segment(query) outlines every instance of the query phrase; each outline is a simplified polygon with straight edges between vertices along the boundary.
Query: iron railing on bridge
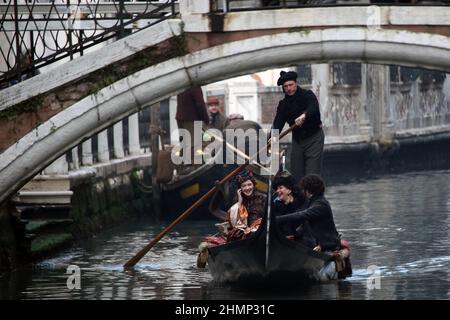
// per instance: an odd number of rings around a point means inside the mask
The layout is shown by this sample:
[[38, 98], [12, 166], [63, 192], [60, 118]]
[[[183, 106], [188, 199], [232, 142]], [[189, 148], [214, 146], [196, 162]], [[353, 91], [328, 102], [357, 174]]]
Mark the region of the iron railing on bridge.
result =
[[356, 0], [212, 0], [214, 11], [224, 11], [222, 12], [239, 11], [262, 9], [297, 8], [307, 7], [328, 6], [357, 5], [366, 5], [370, 4], [375, 5], [450, 5], [450, 0], [428, 0], [424, 1], [420, 0], [363, 0], [360, 1]]
[[148, 27], [178, 14], [178, 0], [163, 0], [158, 1], [140, 0], [132, 2], [123, 0], [97, 1], [99, 0], [0, 0], [0, 88], [6, 87], [40, 73], [38, 69], [65, 58], [73, 59], [76, 54], [82, 55], [89, 48], [111, 39], [119, 38], [138, 30]]

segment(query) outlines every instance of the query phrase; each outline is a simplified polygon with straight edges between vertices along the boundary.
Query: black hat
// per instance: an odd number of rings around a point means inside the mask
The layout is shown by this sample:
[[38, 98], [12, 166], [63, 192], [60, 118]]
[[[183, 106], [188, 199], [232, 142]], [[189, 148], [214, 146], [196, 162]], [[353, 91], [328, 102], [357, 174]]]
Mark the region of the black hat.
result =
[[279, 86], [284, 84], [284, 82], [289, 81], [296, 81], [298, 76], [296, 72], [292, 71], [284, 72], [286, 71], [281, 71], [280, 74], [280, 76], [277, 82], [278, 87]]
[[281, 171], [275, 175], [274, 179], [272, 183], [272, 188], [275, 190], [280, 186], [282, 185], [291, 190], [295, 189], [296, 182], [295, 178], [288, 172], [290, 171]]

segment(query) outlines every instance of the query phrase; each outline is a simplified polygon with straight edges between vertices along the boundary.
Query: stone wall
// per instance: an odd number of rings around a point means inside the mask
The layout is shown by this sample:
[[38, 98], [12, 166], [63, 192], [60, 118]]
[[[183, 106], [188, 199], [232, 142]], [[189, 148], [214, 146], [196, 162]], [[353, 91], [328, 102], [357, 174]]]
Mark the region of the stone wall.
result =
[[74, 230], [77, 235], [87, 235], [92, 234], [101, 230], [108, 226], [113, 225], [125, 219], [132, 217], [143, 216], [154, 219], [159, 218], [151, 214], [153, 213], [151, 193], [149, 186], [151, 185], [151, 177], [148, 166], [143, 166], [138, 163], [126, 163], [121, 165], [112, 165], [96, 171], [95, 175], [89, 174], [71, 177], [71, 189], [74, 193], [72, 197], [72, 211], [71, 216], [74, 221]]
[[450, 97], [446, 97], [444, 92], [442, 83], [421, 84], [419, 79], [411, 83], [395, 83], [391, 85], [391, 101], [390, 105], [391, 111], [394, 120], [394, 127], [396, 131], [402, 130], [422, 128], [450, 124]]
[[13, 270], [19, 265], [27, 260], [27, 249], [26, 240], [24, 236], [23, 226], [17, 216], [15, 207], [11, 203], [7, 203], [0, 206], [0, 276], [5, 272]]
[[339, 136], [360, 135], [360, 111], [362, 107], [361, 94], [361, 86], [344, 86], [343, 85], [330, 87], [328, 103], [326, 106], [321, 106], [321, 115], [326, 135], [335, 136]]
[[284, 95], [280, 87], [258, 87], [258, 94], [260, 102], [259, 102], [261, 110], [261, 124], [271, 124], [275, 116], [277, 105], [278, 107], [278, 102], [282, 99]]
[[[144, 218], [148, 220], [154, 220], [158, 218], [153, 213], [151, 190], [151, 175], [148, 155], [127, 159], [106, 165], [102, 164], [91, 167], [69, 172], [70, 188], [73, 193], [71, 200], [71, 208], [66, 206], [47, 206], [22, 207], [20, 219], [15, 205], [11, 203], [0, 208], [0, 275], [28, 262], [39, 260], [57, 252], [71, 243], [76, 239], [87, 237], [130, 219]], [[43, 226], [36, 228], [36, 222]]]
[[[376, 78], [387, 70], [374, 65], [363, 65], [363, 68], [357, 68], [354, 63], [352, 68], [339, 68], [342, 72], [338, 73], [339, 77], [336, 77], [336, 64], [326, 68], [322, 68], [316, 76], [321, 77], [321, 72], [330, 74], [322, 78], [330, 80], [325, 83], [319, 79], [312, 79], [312, 86], [302, 85], [306, 89], [312, 88], [320, 102], [322, 120], [328, 143], [344, 143], [352, 141], [376, 141], [395, 137], [407, 131], [415, 131], [419, 134], [425, 129], [429, 135], [435, 128], [437, 133], [450, 129], [450, 87], [445, 81], [450, 82], [449, 77], [445, 73], [433, 72], [417, 69], [408, 68], [408, 74], [415, 74], [414, 80], [405, 76], [406, 71], [402, 71], [400, 79], [396, 79], [391, 71], [404, 68], [394, 66], [390, 67], [391, 75], [391, 81], [383, 82], [385, 78]], [[272, 124], [279, 100], [284, 96], [279, 87], [259, 87], [258, 91], [261, 114], [263, 124]], [[351, 83], [344, 83], [347, 78], [356, 80]], [[361, 75], [344, 75], [351, 71]], [[386, 101], [380, 98], [382, 93], [387, 97]]]

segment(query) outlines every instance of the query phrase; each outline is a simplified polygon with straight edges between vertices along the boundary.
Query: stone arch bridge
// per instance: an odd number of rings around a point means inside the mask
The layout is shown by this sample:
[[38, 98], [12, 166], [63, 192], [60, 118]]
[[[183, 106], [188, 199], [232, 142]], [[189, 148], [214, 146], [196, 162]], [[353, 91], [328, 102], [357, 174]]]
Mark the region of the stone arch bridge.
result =
[[30, 179], [54, 160], [79, 143], [123, 118], [147, 106], [154, 104], [195, 84], [203, 85], [235, 76], [272, 68], [304, 63], [351, 61], [378, 64], [394, 64], [450, 72], [450, 6], [345, 6], [226, 12], [211, 11], [209, 0], [180, 0], [180, 17], [167, 20], [114, 42], [96, 51], [87, 54], [0, 92], [0, 202], [5, 201]]

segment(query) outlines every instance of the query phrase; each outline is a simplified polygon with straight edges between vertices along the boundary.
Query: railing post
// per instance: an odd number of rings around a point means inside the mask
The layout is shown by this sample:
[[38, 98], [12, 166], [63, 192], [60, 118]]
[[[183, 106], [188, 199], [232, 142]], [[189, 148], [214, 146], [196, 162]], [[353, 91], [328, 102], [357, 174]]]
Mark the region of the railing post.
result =
[[90, 138], [82, 143], [82, 165], [84, 166], [88, 166], [93, 165], [92, 143], [92, 141]]
[[67, 174], [68, 172], [68, 164], [66, 158], [66, 154], [63, 154], [62, 156], [57, 159], [46, 168], [44, 169], [44, 173], [50, 175], [63, 174]]
[[78, 42], [80, 50], [80, 56], [83, 56], [84, 52], [82, 51], [84, 50], [83, 47], [83, 39], [84, 31], [80, 29], [78, 33]]
[[373, 136], [373, 130], [371, 118], [371, 113], [373, 112], [370, 108], [369, 101], [367, 98], [368, 93], [368, 89], [372, 91], [372, 88], [368, 88], [368, 84], [369, 84], [367, 79], [368, 75], [368, 64], [361, 64], [361, 99], [362, 103], [361, 108], [358, 115], [359, 119], [359, 126], [360, 130], [359, 131], [360, 135], [365, 136], [367, 140], [371, 140]]
[[36, 70], [34, 62], [35, 52], [34, 39], [34, 35], [33, 31], [30, 31], [30, 54], [29, 52], [30, 58], [30, 66], [31, 70], [28, 72], [31, 72], [32, 76], [35, 76], [36, 74]]
[[139, 131], [139, 124], [138, 113], [134, 113], [136, 114], [131, 115], [128, 120], [129, 140], [129, 151], [130, 155], [138, 155], [140, 154], [140, 150]]
[[110, 160], [110, 156], [108, 142], [108, 138], [107, 129], [102, 131], [98, 134], [98, 156], [99, 162], [104, 163], [109, 161]]
[[150, 141], [152, 165], [151, 167], [152, 175], [152, 190], [153, 208], [155, 213], [158, 218], [161, 214], [160, 203], [160, 187], [156, 174], [158, 165], [159, 145], [159, 135], [157, 132], [161, 125], [160, 120], [160, 102], [151, 107], [151, 131]]
[[68, 25], [68, 34], [69, 48], [69, 52], [70, 60], [73, 60], [73, 45], [72, 36], [73, 28], [72, 21], [70, 21], [72, 13], [71, 15], [71, 13], [70, 0], [67, 0], [67, 9], [68, 13], [67, 14], [67, 18], [70, 23]]
[[114, 143], [114, 157], [120, 159], [120, 158], [124, 158], [123, 137], [123, 126], [122, 121], [117, 122], [113, 127]]
[[70, 169], [75, 170], [79, 169], [79, 164], [78, 149], [78, 145], [71, 150], [72, 159], [72, 163], [70, 165]]
[[16, 54], [16, 59], [15, 63], [17, 68], [17, 77], [19, 83], [22, 79], [22, 63], [21, 58], [22, 60], [21, 54], [20, 39], [19, 21], [18, 8], [18, 0], [14, 0], [14, 13], [15, 33]]
[[229, 1], [227, 0], [222, 0], [223, 6], [223, 12], [225, 13], [229, 11]]
[[123, 38], [124, 36], [124, 27], [123, 23], [124, 9], [124, 0], [119, 0], [119, 18], [120, 22], [119, 33], [118, 38]]
[[371, 110], [371, 116], [373, 132], [373, 141], [390, 141], [392, 138], [392, 123], [390, 119], [389, 100], [390, 102], [390, 75], [388, 66], [369, 64], [367, 67], [367, 75], [366, 79], [367, 83], [367, 97], [368, 109]]

